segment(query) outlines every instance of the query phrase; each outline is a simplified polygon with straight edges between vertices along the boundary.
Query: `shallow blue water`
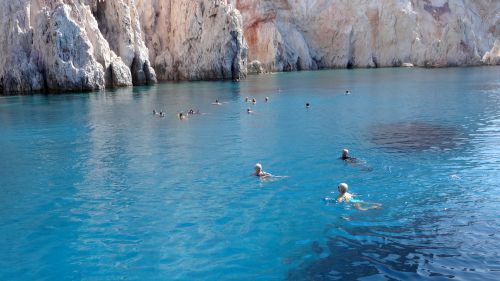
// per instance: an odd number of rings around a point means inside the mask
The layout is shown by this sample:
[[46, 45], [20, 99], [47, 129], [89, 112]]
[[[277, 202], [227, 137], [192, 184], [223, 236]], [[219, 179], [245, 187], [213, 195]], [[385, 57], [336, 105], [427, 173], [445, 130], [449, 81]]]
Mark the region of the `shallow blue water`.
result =
[[[500, 275], [500, 67], [479, 68], [343, 70], [276, 74], [250, 77], [243, 82], [204, 82], [169, 84], [96, 93], [0, 97], [0, 280], [355, 280], [429, 279], [434, 280], [495, 280]], [[359, 211], [349, 204], [326, 204], [322, 198], [335, 195], [338, 182], [346, 182], [360, 200], [383, 203], [382, 210]], [[289, 178], [264, 182], [250, 176], [257, 161], [263, 163], [265, 170]], [[361, 161], [359, 165], [348, 165], [337, 159], [345, 146]], [[181, 122], [174, 114], [190, 108], [199, 109], [202, 113]], [[167, 110], [166, 118], [153, 117], [152, 109]], [[257, 98], [257, 105], [244, 103], [245, 96]], [[217, 98], [224, 102], [220, 107], [210, 104]], [[245, 113], [247, 106], [255, 109], [253, 114]], [[351, 89], [352, 95], [343, 95], [345, 89]]]

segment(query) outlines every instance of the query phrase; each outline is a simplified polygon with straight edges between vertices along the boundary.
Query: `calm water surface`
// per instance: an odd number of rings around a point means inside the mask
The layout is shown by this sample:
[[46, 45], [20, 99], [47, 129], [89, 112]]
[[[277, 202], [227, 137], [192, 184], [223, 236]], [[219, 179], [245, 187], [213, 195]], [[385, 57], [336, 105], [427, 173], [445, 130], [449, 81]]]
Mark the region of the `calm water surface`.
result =
[[[0, 280], [399, 280], [498, 280], [500, 265], [500, 67], [453, 69], [395, 69], [322, 71], [252, 76], [241, 82], [206, 82], [167, 84], [94, 93], [0, 97]], [[338, 182], [348, 182], [351, 191], [366, 201], [383, 203], [381, 210], [358, 211], [349, 204], [327, 204], [323, 197], [334, 196]], [[255, 162], [262, 162], [266, 171], [290, 177], [264, 183], [250, 176]], [[364, 164], [348, 165], [337, 159], [345, 146]], [[199, 109], [204, 113], [180, 122], [175, 113], [190, 108]], [[153, 116], [152, 109], [167, 111], [165, 119]], [[257, 98], [257, 105], [244, 103], [245, 96]], [[217, 98], [224, 102], [220, 107], [210, 104]], [[254, 108], [255, 114], [245, 113], [247, 107]], [[350, 88], [352, 95], [342, 94]]]

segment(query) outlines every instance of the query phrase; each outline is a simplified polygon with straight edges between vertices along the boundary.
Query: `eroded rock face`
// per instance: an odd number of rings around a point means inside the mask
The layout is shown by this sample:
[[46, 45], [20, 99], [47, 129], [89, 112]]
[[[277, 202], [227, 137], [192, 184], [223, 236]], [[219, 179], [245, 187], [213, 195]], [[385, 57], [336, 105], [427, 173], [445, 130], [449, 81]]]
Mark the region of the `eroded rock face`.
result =
[[238, 79], [245, 77], [246, 73], [246, 65], [247, 47], [243, 38], [242, 19], [238, 11], [225, 0], [195, 0], [191, 1], [181, 0], [136, 0], [142, 26], [146, 36], [146, 44], [149, 49], [149, 54], [159, 78], [165, 80]]
[[[490, 0], [389, 0], [352, 0], [348, 1], [334, 0], [232, 0], [243, 16], [244, 31], [249, 47], [249, 61], [259, 60], [268, 71], [280, 71], [323, 68], [350, 67], [372, 67], [401, 66], [404, 62], [418, 66], [438, 67], [443, 66], [475, 65], [484, 62], [493, 63], [498, 62], [494, 47], [495, 39], [499, 39], [500, 1]], [[482, 57], [489, 51], [488, 56]]]
[[[156, 81], [153, 69], [149, 67], [147, 50], [140, 36], [130, 37], [131, 30], [123, 28], [117, 32], [126, 34], [120, 36], [138, 48], [131, 60], [125, 62], [114, 50], [115, 45], [110, 45], [100, 30], [106, 30], [107, 21], [100, 27], [93, 12], [102, 1], [90, 0], [61, 1], [55, 0], [14, 0], [0, 2], [0, 13], [2, 24], [0, 28], [0, 42], [3, 52], [0, 53], [0, 91], [3, 93], [40, 90], [96, 90], [108, 87], [129, 86], [133, 84], [141, 84]], [[131, 14], [123, 14], [120, 18], [121, 22], [116, 25], [125, 25], [126, 18], [131, 18]]]
[[99, 24], [100, 30], [112, 49], [117, 53], [127, 67], [131, 70], [132, 80], [135, 85], [156, 83], [156, 74], [149, 61], [148, 50], [145, 44], [137, 12], [134, 1], [114, 0], [108, 0], [106, 1], [96, 1], [93, 12]]
[[247, 70], [252, 73], [344, 67], [425, 66], [430, 67], [488, 64], [500, 64], [500, 0], [258, 0], [1, 0], [0, 8], [0, 93], [43, 90], [90, 90], [153, 83], [159, 80], [239, 79], [246, 76]]
[[71, 17], [72, 10], [70, 6], [66, 5], [61, 5], [52, 10], [45, 8], [37, 15], [36, 21], [37, 31], [33, 38], [33, 56], [32, 58], [43, 72], [46, 87], [50, 89], [93, 90], [105, 88], [104, 67], [96, 61], [91, 50], [92, 46], [84, 30]]

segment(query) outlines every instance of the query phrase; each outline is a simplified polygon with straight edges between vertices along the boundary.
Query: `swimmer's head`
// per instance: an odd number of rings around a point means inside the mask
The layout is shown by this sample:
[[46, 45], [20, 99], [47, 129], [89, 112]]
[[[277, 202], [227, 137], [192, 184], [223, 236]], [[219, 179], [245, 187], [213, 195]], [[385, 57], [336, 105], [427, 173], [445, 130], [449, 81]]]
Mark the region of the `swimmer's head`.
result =
[[349, 150], [347, 149], [343, 149], [342, 154], [342, 158], [346, 158], [349, 157]]
[[342, 194], [346, 193], [348, 189], [348, 185], [345, 183], [340, 183], [338, 186], [338, 191]]
[[306, 103], [306, 107], [309, 108], [310, 106], [310, 104], [308, 103]]
[[260, 163], [256, 163], [258, 164], [255, 164], [255, 170], [257, 173], [261, 171], [262, 171], [262, 165]]

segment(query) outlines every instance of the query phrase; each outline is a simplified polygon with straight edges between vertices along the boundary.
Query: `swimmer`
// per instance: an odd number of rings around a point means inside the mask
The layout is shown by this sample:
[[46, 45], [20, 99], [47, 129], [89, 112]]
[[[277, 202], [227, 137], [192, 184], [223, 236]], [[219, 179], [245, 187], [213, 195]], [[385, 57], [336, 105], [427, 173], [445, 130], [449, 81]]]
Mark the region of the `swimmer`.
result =
[[253, 104], [257, 104], [255, 103], [257, 102], [255, 98], [253, 98], [252, 101]]
[[191, 109], [188, 111], [188, 115], [194, 115], [195, 113], [193, 109]]
[[249, 102], [249, 97], [245, 97], [245, 102]]
[[308, 103], [306, 103], [306, 108], [310, 108], [310, 104]]
[[345, 93], [345, 95], [349, 95], [352, 93], [348, 90], [346, 90]]
[[[344, 202], [348, 202], [352, 203], [355, 208], [359, 210], [364, 211], [371, 209], [379, 209], [382, 205], [383, 204], [377, 203], [373, 203], [365, 202], [362, 200], [360, 200], [353, 198], [355, 195], [351, 193], [348, 192], [348, 185], [345, 183], [340, 183], [338, 186], [338, 190], [340, 194], [338, 195], [337, 200], [338, 203]], [[365, 207], [362, 206], [365, 205]]]
[[186, 117], [182, 112], [178, 114], [180, 120], [184, 120]]
[[265, 97], [265, 102], [268, 102], [269, 101], [269, 97]]
[[337, 158], [346, 162], [345, 163], [350, 165], [355, 166], [359, 168], [364, 171], [371, 172], [369, 171], [373, 171], [373, 169], [370, 165], [369, 166], [365, 160], [361, 160], [354, 157], [351, 157], [349, 154], [349, 150], [345, 148], [342, 151], [341, 157]]
[[214, 103], [211, 104], [215, 105], [222, 105], [222, 104], [217, 98]]
[[271, 174], [264, 171], [263, 172], [262, 165], [260, 163], [256, 163], [258, 164], [255, 164], [255, 172], [251, 175], [261, 178], [271, 177], [272, 176]]
[[155, 109], [153, 111], [153, 115], [157, 115], [157, 113]]
[[352, 162], [356, 161], [356, 158], [350, 156], [349, 154], [349, 150], [345, 148], [345, 149], [342, 150], [342, 154], [340, 158], [342, 160]]
[[160, 117], [165, 117], [165, 113], [162, 111], [160, 111], [159, 114]]
[[254, 112], [250, 109], [252, 108], [247, 108], [247, 113], [250, 114]]

